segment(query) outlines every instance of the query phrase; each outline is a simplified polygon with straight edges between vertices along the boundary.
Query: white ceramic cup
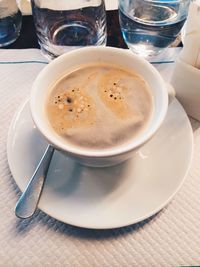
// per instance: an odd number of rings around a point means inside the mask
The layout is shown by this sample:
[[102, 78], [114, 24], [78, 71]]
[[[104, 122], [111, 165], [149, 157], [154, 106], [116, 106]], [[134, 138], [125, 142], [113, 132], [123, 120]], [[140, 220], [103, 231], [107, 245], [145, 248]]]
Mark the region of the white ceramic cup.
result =
[[[138, 56], [126, 50], [108, 47], [86, 47], [65, 54], [54, 60], [45, 67], [38, 76], [35, 81], [32, 88], [30, 100], [31, 111], [32, 117], [37, 128], [48, 141], [52, 145], [58, 150], [67, 155], [73, 158], [82, 164], [97, 167], [101, 167], [114, 165], [126, 160], [131, 157], [136, 151], [154, 135], [161, 125], [166, 115], [168, 107], [168, 90], [166, 84], [158, 72], [150, 63]], [[146, 128], [140, 134], [127, 144], [120, 146], [115, 146], [112, 148], [106, 149], [90, 150], [83, 147], [78, 148], [63, 141], [52, 129], [47, 118], [45, 110], [46, 97], [52, 84], [65, 74], [83, 64], [91, 63], [93, 62], [105, 62], [119, 65], [128, 69], [136, 71], [139, 74], [147, 81], [150, 86], [154, 102], [153, 114], [151, 120]]]

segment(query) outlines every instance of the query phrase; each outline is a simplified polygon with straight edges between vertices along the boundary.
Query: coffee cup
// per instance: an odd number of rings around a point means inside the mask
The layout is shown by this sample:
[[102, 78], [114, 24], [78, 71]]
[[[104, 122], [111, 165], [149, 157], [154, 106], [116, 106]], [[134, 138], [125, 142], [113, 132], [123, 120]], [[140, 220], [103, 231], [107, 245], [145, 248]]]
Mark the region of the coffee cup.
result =
[[[75, 160], [84, 165], [96, 167], [102, 167], [115, 165], [128, 159], [131, 158], [138, 149], [153, 137], [161, 125], [166, 115], [168, 108], [168, 102], [169, 94], [167, 85], [158, 72], [148, 61], [126, 50], [108, 47], [86, 47], [64, 54], [51, 62], [40, 72], [33, 85], [31, 92], [30, 103], [32, 118], [37, 128], [48, 142], [56, 149], [68, 157], [71, 157]], [[71, 70], [77, 68], [82, 65], [94, 63], [99, 64], [103, 62], [109, 64], [119, 65], [124, 68], [137, 73], [148, 83], [153, 101], [153, 108], [150, 120], [147, 126], [134, 138], [128, 142], [118, 146], [114, 145], [108, 149], [88, 149], [81, 146], [75, 146], [72, 144], [63, 142], [52, 129], [49, 123], [45, 109], [45, 105], [49, 91], [53, 84]]]

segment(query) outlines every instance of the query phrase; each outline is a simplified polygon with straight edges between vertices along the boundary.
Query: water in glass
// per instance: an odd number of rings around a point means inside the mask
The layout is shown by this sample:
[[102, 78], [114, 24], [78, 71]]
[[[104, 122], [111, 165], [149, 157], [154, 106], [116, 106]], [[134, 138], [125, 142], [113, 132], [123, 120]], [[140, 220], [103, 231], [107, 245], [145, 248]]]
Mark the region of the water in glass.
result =
[[32, 0], [32, 9], [39, 43], [43, 53], [49, 58], [53, 58], [58, 56], [73, 49], [79, 48], [92, 45], [106, 45], [106, 18], [105, 5], [103, 0], [75, 0], [71, 1], [65, 0], [58, 1], [54, 0], [47, 1], [39, 0]]
[[152, 56], [157, 54], [167, 47], [175, 40], [181, 29], [185, 21], [187, 14], [189, 4], [190, 0], [119, 0], [119, 15], [121, 28], [124, 39], [130, 49], [134, 52], [146, 57]]
[[18, 8], [16, 3], [15, 0], [0, 0], [0, 47], [2, 47], [14, 42], [18, 37], [20, 33], [21, 27], [21, 21], [22, 17], [21, 13]]

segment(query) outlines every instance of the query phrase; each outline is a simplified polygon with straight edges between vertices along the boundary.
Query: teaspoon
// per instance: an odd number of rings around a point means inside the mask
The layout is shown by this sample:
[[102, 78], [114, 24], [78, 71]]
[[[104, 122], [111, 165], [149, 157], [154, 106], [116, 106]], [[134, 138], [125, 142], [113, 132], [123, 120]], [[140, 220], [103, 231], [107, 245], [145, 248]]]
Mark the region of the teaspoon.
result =
[[15, 208], [15, 212], [16, 216], [22, 219], [25, 219], [31, 217], [35, 212], [37, 208], [38, 204], [46, 177], [54, 151], [54, 148], [50, 145], [48, 145], [41, 159], [32, 176], [25, 190], [22, 194], [17, 203]]

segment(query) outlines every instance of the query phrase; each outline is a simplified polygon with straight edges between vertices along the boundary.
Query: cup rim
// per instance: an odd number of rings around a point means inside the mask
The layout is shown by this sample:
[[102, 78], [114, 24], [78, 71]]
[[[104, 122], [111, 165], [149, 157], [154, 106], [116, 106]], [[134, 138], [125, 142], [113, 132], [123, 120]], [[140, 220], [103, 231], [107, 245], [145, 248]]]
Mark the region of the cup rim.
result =
[[[31, 114], [35, 124], [38, 129], [42, 134], [53, 146], [59, 150], [63, 151], [68, 154], [74, 156], [78, 156], [84, 158], [105, 158], [125, 154], [130, 152], [138, 148], [149, 140], [154, 135], [161, 125], [164, 119], [167, 112], [168, 104], [168, 96], [167, 89], [165, 83], [163, 79], [159, 73], [149, 62], [142, 58], [132, 52], [123, 49], [111, 47], [86, 47], [71, 51], [60, 56], [49, 63], [39, 74], [34, 82], [31, 90], [30, 103]], [[159, 90], [162, 90], [163, 102], [162, 109], [157, 116], [157, 120], [154, 126], [143, 137], [135, 138], [133, 142], [126, 142], [128, 143], [121, 146], [117, 146], [109, 149], [93, 149], [79, 148], [75, 146], [66, 143], [62, 143], [58, 140], [53, 132], [48, 131], [47, 127], [45, 127], [45, 123], [41, 121], [37, 115], [36, 109], [37, 97], [36, 97], [38, 85], [43, 78], [43, 76], [53, 69], [58, 64], [62, 62], [67, 60], [71, 56], [78, 56], [83, 53], [89, 52], [92, 50], [98, 52], [109, 51], [113, 53], [120, 53], [121, 55], [129, 53], [129, 57], [130, 57], [139, 61], [144, 65], [148, 66], [153, 74], [155, 78], [162, 85]]]

